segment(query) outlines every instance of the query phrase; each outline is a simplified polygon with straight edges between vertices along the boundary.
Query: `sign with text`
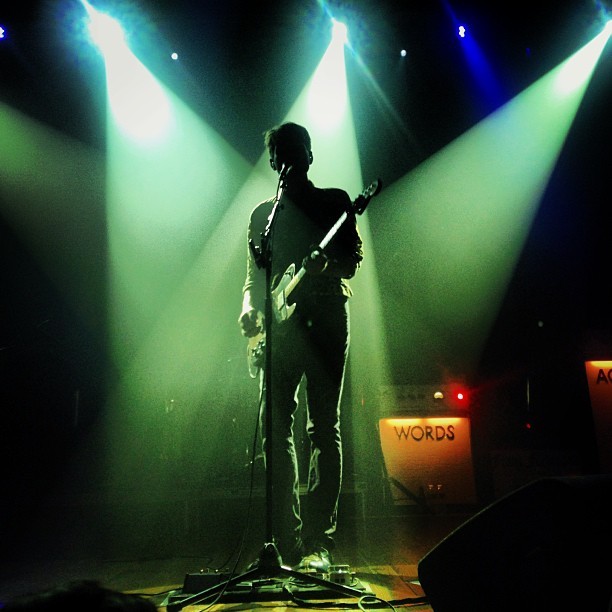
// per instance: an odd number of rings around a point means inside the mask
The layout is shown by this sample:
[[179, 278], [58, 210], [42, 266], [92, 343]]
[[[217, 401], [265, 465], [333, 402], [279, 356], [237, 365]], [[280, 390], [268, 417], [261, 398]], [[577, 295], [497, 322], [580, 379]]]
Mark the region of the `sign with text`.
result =
[[396, 504], [472, 504], [477, 502], [475, 489], [471, 445], [470, 419], [465, 417], [391, 417], [380, 419], [379, 423], [381, 443], [387, 474], [390, 479], [393, 499]]
[[598, 449], [600, 473], [612, 473], [612, 360], [598, 360], [596, 361], [586, 361], [585, 365], [589, 392]]

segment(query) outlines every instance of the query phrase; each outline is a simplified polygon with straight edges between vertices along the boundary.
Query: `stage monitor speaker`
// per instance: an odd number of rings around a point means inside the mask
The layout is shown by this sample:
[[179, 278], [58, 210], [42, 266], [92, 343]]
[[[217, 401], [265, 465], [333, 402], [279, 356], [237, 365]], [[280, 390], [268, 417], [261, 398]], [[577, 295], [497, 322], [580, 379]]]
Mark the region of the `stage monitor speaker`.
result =
[[450, 612], [555, 611], [610, 612], [612, 603], [612, 474], [561, 478], [542, 478], [515, 491], [488, 506], [452, 532], [423, 557], [418, 564], [419, 580], [434, 612]]

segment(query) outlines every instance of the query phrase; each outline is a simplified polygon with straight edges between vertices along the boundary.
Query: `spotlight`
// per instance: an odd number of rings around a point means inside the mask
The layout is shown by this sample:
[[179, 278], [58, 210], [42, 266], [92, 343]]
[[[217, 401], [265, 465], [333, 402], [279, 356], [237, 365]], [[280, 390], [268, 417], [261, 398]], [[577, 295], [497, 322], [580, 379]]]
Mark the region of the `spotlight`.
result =
[[407, 53], [406, 49], [402, 49], [400, 52], [400, 56], [402, 57], [406, 57]]
[[178, 61], [178, 53], [174, 52], [172, 53], [171, 54], [171, 59], [176, 61], [177, 59]]
[[343, 23], [336, 20], [332, 18], [332, 38], [333, 42], [344, 44], [348, 44], [348, 31], [347, 26]]
[[114, 49], [126, 47], [125, 33], [119, 23], [114, 19], [108, 15], [100, 12], [95, 9], [89, 4], [83, 0], [83, 4], [88, 14], [89, 20], [88, 24], [90, 36], [93, 42], [105, 53], [113, 51]]
[[458, 36], [461, 38], [465, 38], [467, 32], [465, 26], [462, 25], [458, 27]]
[[5, 31], [3, 27], [1, 25], [0, 27], [0, 39], [5, 39]]

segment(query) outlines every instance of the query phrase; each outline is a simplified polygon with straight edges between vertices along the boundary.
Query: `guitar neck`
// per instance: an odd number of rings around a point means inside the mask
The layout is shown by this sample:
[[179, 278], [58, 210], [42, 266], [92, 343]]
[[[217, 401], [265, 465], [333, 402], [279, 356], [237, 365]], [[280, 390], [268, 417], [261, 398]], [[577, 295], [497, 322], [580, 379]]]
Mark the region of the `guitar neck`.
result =
[[[285, 286], [283, 279], [295, 270], [294, 264], [291, 265], [276, 288], [272, 293], [277, 303], [277, 308], [276, 315], [283, 310], [283, 315], [280, 320], [285, 320], [290, 314], [284, 314], [284, 312], [287, 308], [287, 299], [302, 279], [306, 273], [304, 265], [290, 279]], [[377, 180], [370, 185], [353, 203], [352, 212], [355, 214], [362, 214], [371, 198], [375, 195], [380, 192], [382, 185], [381, 181]], [[349, 213], [345, 210], [320, 242], [317, 248], [323, 250], [333, 238], [348, 217]]]
[[284, 290], [284, 294], [286, 298], [289, 296], [299, 283], [306, 273], [306, 269], [302, 266], [291, 280], [287, 285]]
[[334, 236], [337, 232], [340, 227], [344, 222], [348, 216], [347, 212], [343, 212], [342, 214], [318, 245], [320, 249], [324, 249]]

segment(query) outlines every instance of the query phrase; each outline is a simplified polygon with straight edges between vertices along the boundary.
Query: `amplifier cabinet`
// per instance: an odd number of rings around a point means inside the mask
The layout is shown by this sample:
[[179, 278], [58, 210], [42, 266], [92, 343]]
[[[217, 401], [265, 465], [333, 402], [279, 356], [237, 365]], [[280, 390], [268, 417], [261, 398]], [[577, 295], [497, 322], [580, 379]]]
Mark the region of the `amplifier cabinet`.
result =
[[380, 436], [386, 471], [391, 485], [392, 497], [395, 504], [426, 504], [468, 505], [477, 503], [471, 448], [470, 419], [464, 416], [432, 417], [386, 417], [379, 420]]

